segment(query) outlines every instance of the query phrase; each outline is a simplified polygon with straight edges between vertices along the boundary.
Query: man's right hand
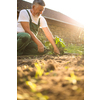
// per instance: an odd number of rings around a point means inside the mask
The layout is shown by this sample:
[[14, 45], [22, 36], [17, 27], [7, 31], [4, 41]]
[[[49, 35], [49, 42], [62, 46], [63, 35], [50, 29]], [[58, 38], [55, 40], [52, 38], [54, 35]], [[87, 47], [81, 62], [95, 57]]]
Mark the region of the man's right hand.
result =
[[44, 46], [41, 42], [38, 46], [38, 52], [42, 52], [40, 53], [44, 52]]

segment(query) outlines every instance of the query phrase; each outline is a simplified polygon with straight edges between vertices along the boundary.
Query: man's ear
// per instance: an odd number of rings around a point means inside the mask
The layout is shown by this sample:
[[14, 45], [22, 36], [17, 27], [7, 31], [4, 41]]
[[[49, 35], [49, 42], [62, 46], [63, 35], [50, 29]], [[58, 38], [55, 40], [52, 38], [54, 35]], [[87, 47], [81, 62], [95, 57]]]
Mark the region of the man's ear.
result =
[[33, 10], [35, 7], [35, 5], [33, 5], [32, 8]]

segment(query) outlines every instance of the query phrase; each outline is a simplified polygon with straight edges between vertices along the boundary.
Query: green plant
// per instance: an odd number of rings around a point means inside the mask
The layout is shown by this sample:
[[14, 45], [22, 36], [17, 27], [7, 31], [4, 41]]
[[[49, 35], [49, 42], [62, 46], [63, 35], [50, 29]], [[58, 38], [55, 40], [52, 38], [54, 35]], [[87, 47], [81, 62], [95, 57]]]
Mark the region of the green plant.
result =
[[[55, 42], [59, 50], [61, 55], [63, 55], [65, 53], [75, 53], [81, 55], [85, 54], [84, 53], [84, 45], [78, 46], [74, 44], [71, 43], [70, 45], [69, 43], [67, 47], [63, 39], [58, 37], [57, 35], [55, 38]], [[47, 48], [50, 50], [48, 53], [50, 55], [54, 53], [53, 51], [54, 51], [53, 47], [49, 41], [47, 41], [47, 39], [42, 35], [39, 36], [39, 37], [41, 41], [45, 46]]]
[[84, 54], [84, 46], [83, 45], [79, 46], [78, 46], [74, 44], [68, 44], [67, 48], [66, 46], [67, 51], [64, 52], [67, 53], [74, 53], [82, 55]]
[[65, 54], [64, 53], [66, 45], [62, 38], [56, 37], [55, 38], [55, 42], [61, 54]]
[[81, 79], [75, 75], [74, 72], [71, 72], [70, 75], [70, 77], [65, 77], [65, 80], [67, 80], [71, 83], [76, 84], [78, 82], [76, 81]]
[[41, 69], [41, 66], [37, 63], [35, 63], [36, 71], [35, 78], [39, 77], [37, 76], [41, 77], [44, 71], [45, 70]]
[[32, 92], [36, 92], [36, 84], [31, 82], [32, 81], [26, 81], [26, 85], [27, 85], [31, 88]]
[[[64, 54], [64, 52], [66, 49], [65, 50], [66, 45], [62, 38], [59, 38], [57, 35], [55, 38], [55, 42], [61, 54]], [[50, 51], [49, 54], [53, 54], [53, 47], [50, 42], [46, 41], [48, 42], [45, 42], [45, 46], [49, 49], [50, 49], [51, 53]]]
[[[37, 85], [34, 83], [30, 81], [26, 81], [26, 85], [28, 85], [31, 89], [31, 91], [35, 93], [35, 98], [33, 99], [38, 100], [48, 100], [50, 98], [46, 95], [41, 94], [43, 93], [37, 92]], [[24, 99], [24, 97], [22, 96], [20, 97]], [[18, 94], [18, 96], [19, 96], [19, 95]]]
[[36, 95], [39, 99], [40, 100], [48, 100], [50, 98], [46, 95], [44, 95], [40, 93], [37, 93]]

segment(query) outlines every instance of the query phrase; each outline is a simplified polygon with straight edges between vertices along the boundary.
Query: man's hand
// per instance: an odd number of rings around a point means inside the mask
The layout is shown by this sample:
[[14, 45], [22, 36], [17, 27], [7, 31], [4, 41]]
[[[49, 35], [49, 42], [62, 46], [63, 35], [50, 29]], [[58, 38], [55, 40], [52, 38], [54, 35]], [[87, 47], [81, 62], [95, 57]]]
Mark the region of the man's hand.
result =
[[41, 42], [38, 46], [38, 52], [44, 52], [44, 46]]
[[56, 54], [60, 54], [59, 50], [56, 46], [56, 48], [54, 48], [54, 53]]

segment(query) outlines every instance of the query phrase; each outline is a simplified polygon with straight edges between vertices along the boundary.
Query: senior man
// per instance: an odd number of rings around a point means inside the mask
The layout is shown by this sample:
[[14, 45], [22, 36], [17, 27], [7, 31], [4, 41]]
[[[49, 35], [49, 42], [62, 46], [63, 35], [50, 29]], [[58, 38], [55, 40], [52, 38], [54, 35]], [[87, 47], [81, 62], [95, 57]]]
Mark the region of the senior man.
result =
[[17, 28], [17, 53], [18, 57], [20, 55], [34, 55], [45, 54], [46, 52], [45, 46], [42, 43], [36, 36], [38, 33], [38, 29], [41, 28], [42, 28], [47, 38], [52, 45], [54, 49], [54, 53], [59, 54], [60, 54], [60, 53], [54, 41], [53, 35], [52, 34], [48, 27], [47, 23], [44, 17], [40, 15], [43, 13], [45, 6], [45, 4], [43, 0], [34, 0], [32, 6], [32, 8], [30, 9], [24, 9], [20, 11], [18, 19]]

